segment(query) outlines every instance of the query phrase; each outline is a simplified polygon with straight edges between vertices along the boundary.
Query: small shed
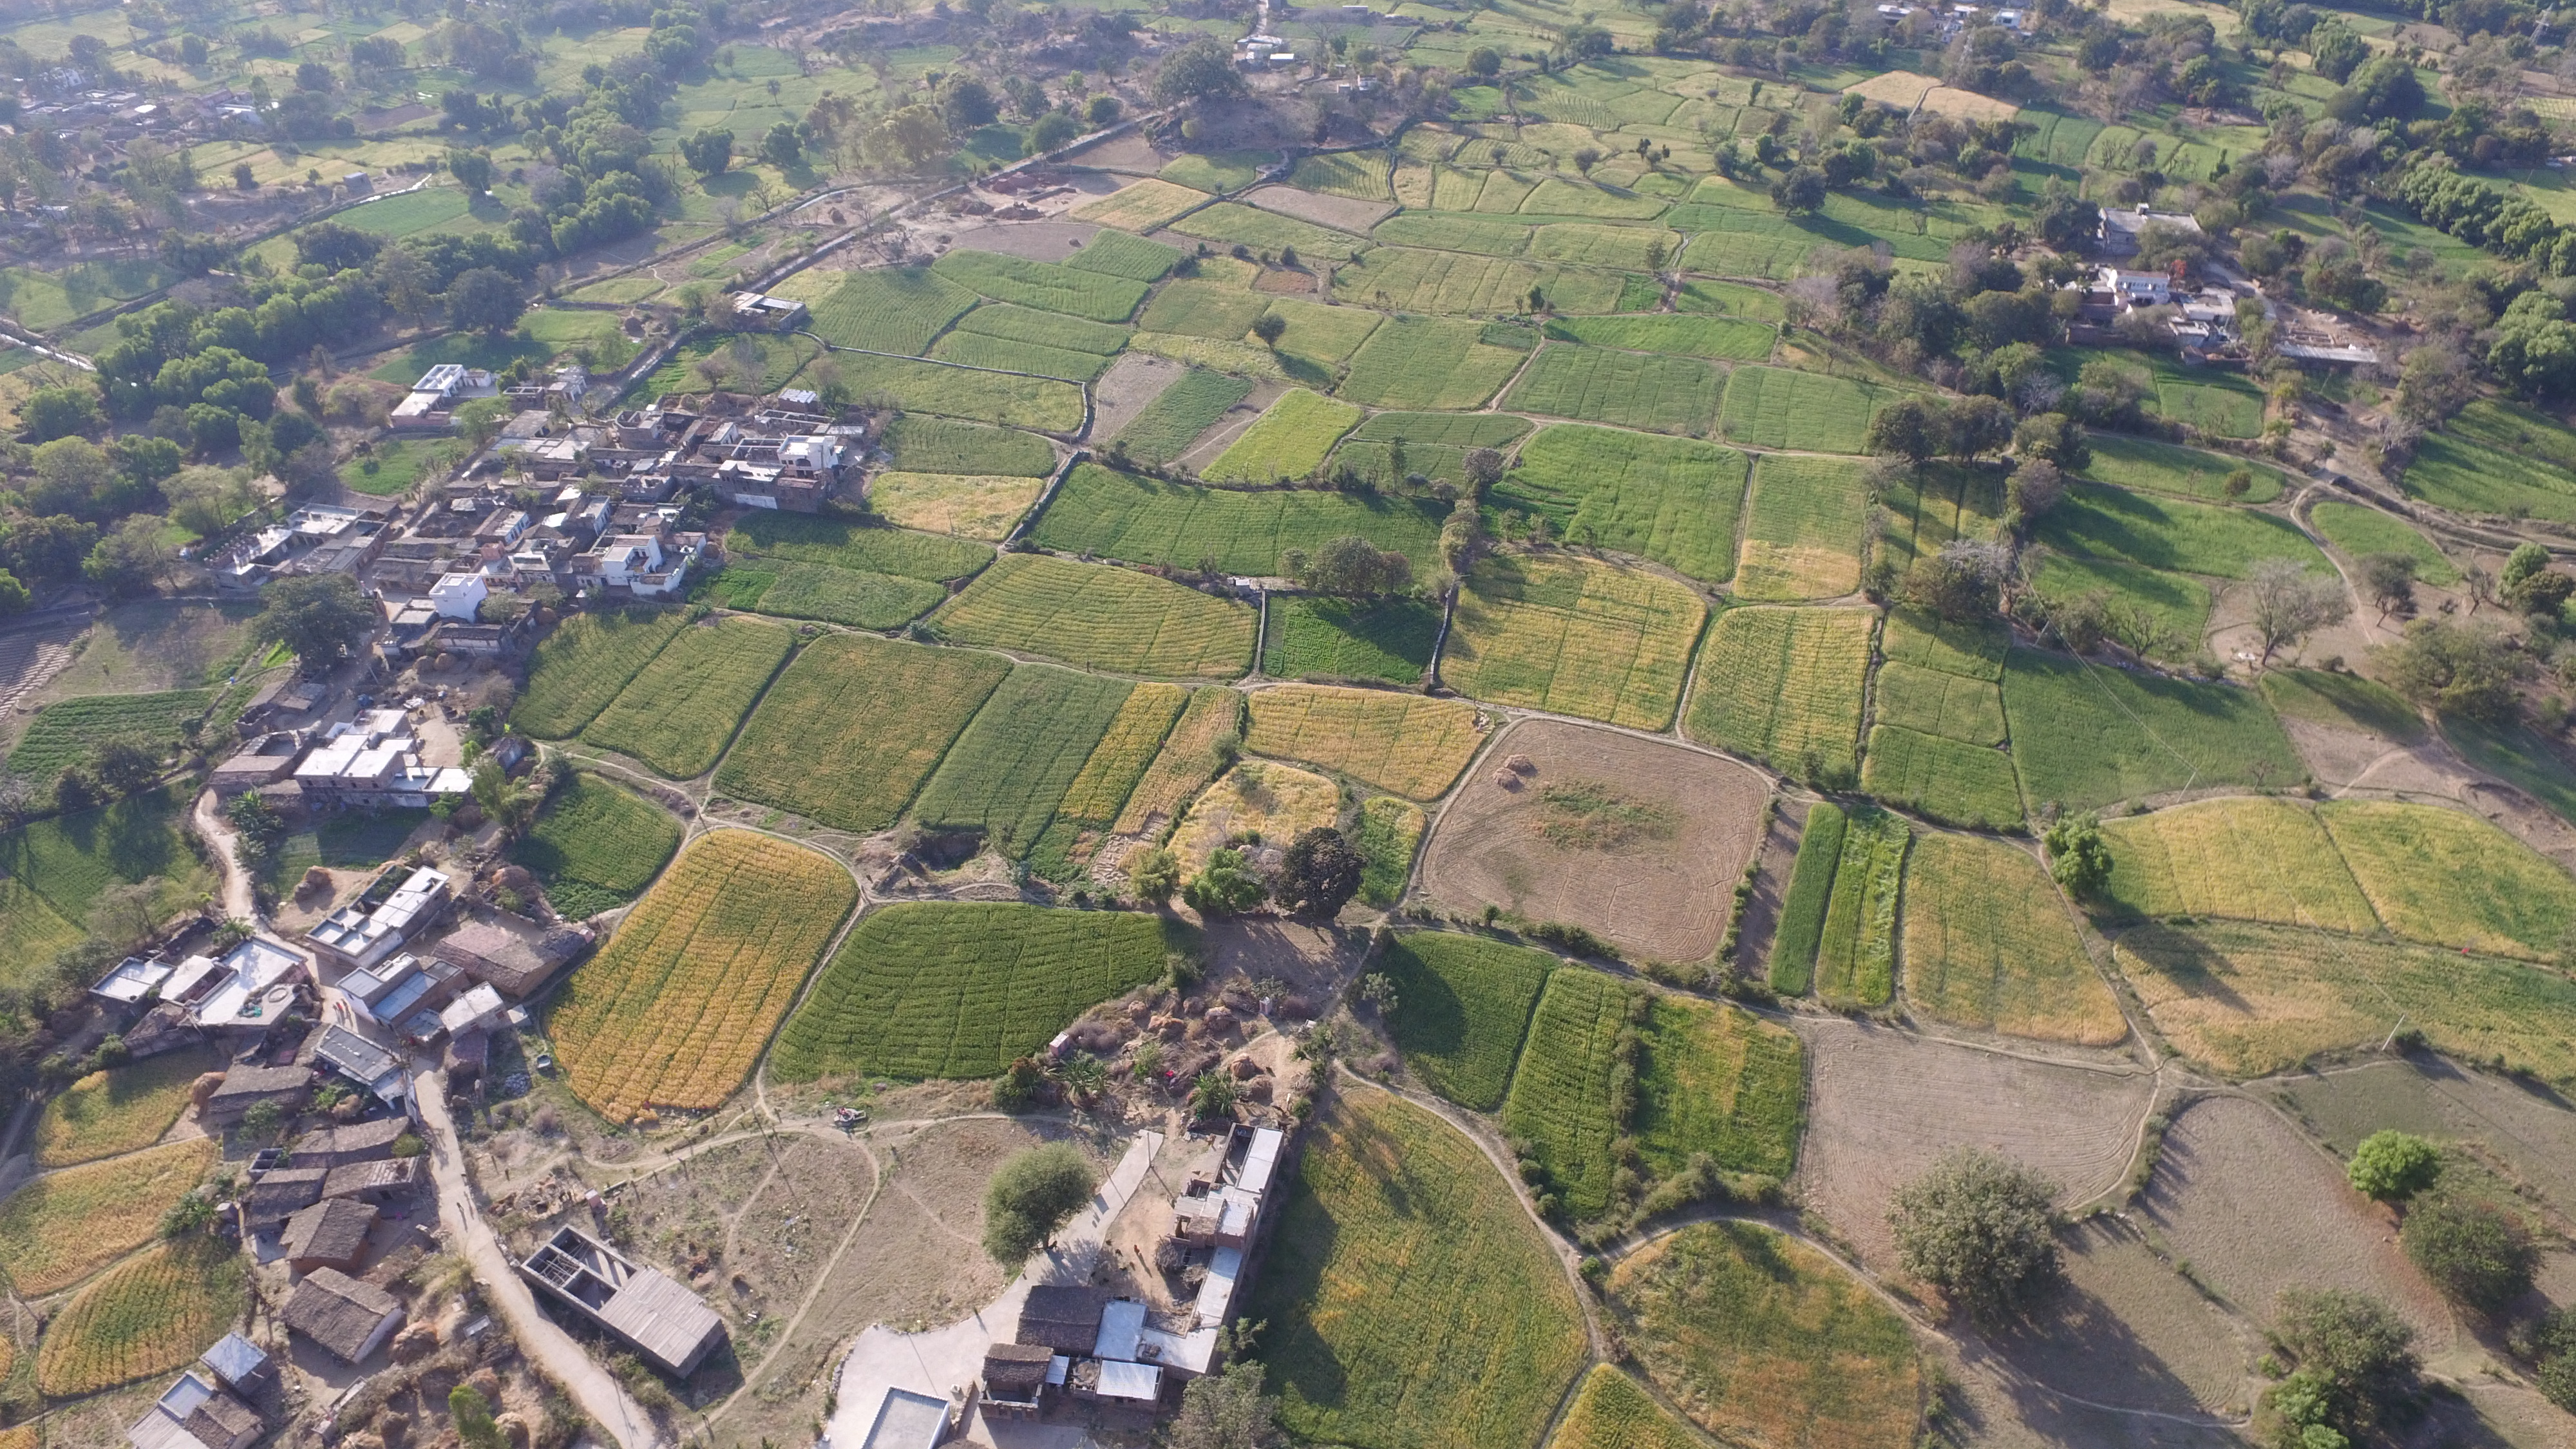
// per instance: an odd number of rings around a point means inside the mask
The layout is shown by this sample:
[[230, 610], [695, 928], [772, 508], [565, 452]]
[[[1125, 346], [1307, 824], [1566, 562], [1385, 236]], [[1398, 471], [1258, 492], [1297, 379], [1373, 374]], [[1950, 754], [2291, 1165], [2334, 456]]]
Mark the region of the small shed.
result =
[[226, 1070], [222, 1082], [200, 1108], [199, 1119], [211, 1128], [235, 1123], [253, 1107], [262, 1103], [273, 1103], [286, 1110], [300, 1105], [314, 1075], [305, 1066], [271, 1067], [236, 1064]]
[[238, 1332], [229, 1332], [202, 1355], [200, 1361], [222, 1385], [247, 1398], [259, 1395], [276, 1380], [276, 1367], [269, 1355]]
[[1055, 1352], [1071, 1355], [1091, 1353], [1100, 1333], [1106, 1295], [1097, 1289], [1076, 1285], [1042, 1285], [1032, 1287], [1022, 1307], [1015, 1337], [1018, 1343], [1046, 1347]]
[[997, 1410], [1023, 1415], [1038, 1412], [1048, 1381], [1049, 1369], [1056, 1357], [1053, 1351], [1041, 1345], [997, 1343], [989, 1347], [982, 1369], [983, 1407], [988, 1414]]

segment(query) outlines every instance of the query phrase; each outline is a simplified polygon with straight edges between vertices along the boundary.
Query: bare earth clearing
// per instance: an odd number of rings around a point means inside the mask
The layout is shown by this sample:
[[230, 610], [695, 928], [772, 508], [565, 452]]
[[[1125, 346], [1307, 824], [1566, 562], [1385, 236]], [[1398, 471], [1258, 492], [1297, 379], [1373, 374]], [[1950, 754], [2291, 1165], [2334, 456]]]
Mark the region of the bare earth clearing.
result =
[[2171, 1414], [2242, 1414], [2251, 1408], [2248, 1371], [2259, 1346], [2170, 1266], [2156, 1258], [2133, 1226], [2121, 1219], [2087, 1219], [2062, 1233], [2066, 1282], [2028, 1322], [1995, 1342], [2009, 1364], [2038, 1381], [2101, 1403]]
[[1242, 198], [1253, 206], [1334, 229], [1364, 235], [1397, 209], [1393, 203], [1375, 202], [1318, 193], [1280, 184], [1256, 189]]
[[1187, 371], [1182, 364], [1148, 353], [1130, 351], [1122, 353], [1093, 385], [1094, 419], [1088, 438], [1099, 442], [1114, 438], [1139, 414]]
[[1098, 235], [1102, 228], [1088, 223], [1065, 221], [1042, 221], [983, 225], [954, 233], [950, 244], [955, 248], [991, 252], [1050, 262], [1063, 262]]

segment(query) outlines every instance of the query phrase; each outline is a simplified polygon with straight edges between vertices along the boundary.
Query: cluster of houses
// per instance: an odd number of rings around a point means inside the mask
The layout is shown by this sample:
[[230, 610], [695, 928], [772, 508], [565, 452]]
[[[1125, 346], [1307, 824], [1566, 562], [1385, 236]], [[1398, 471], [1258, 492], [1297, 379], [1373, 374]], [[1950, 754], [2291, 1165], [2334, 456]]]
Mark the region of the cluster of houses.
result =
[[[208, 781], [219, 800], [227, 803], [245, 794], [257, 794], [286, 819], [343, 809], [427, 808], [442, 799], [461, 798], [471, 790], [471, 774], [461, 767], [425, 764], [422, 743], [406, 709], [380, 708], [329, 725], [272, 729], [254, 734], [241, 750], [214, 766]], [[309, 710], [319, 698], [288, 699], [280, 689], [259, 703], [262, 722]]]
[[2177, 258], [2161, 270], [2139, 270], [2120, 264], [2143, 251], [2142, 235], [2149, 227], [2196, 236], [2203, 230], [2193, 215], [2140, 209], [2103, 208], [2093, 245], [2101, 261], [2090, 275], [2068, 285], [2080, 298], [2070, 337], [2079, 343], [2123, 341], [2113, 330], [2124, 317], [2151, 309], [2171, 308], [2162, 321], [2184, 361], [2241, 366], [2248, 358], [2235, 311], [2240, 295], [2255, 297], [2278, 326], [2273, 351], [2298, 362], [2349, 365], [2376, 363], [2377, 350], [2340, 332], [2323, 317], [2283, 308], [2249, 285], [2241, 292], [2223, 286], [2192, 286], [2189, 264]]

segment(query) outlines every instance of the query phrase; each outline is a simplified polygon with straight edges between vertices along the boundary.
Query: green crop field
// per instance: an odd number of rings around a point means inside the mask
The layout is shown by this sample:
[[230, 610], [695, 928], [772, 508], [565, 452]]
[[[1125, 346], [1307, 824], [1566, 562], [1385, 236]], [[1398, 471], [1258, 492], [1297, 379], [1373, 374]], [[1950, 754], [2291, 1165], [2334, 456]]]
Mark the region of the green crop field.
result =
[[1428, 821], [1422, 808], [1390, 796], [1375, 796], [1363, 801], [1352, 840], [1364, 860], [1360, 897], [1368, 904], [1384, 909], [1393, 907], [1400, 899], [1409, 881], [1412, 863]]
[[1282, 1400], [1281, 1421], [1298, 1439], [1365, 1449], [1535, 1449], [1588, 1355], [1581, 1310], [1550, 1243], [1472, 1141], [1421, 1109], [1382, 1093], [1346, 1089], [1316, 1116], [1245, 1312], [1266, 1325], [1259, 1356]]
[[2101, 894], [2102, 913], [2112, 918], [2215, 916], [2360, 934], [2376, 931], [2379, 921], [2312, 808], [2280, 799], [2239, 797], [2196, 802], [2106, 823], [2104, 833], [2111, 850], [2112, 872]]
[[980, 541], [999, 541], [1010, 534], [1041, 493], [1044, 480], [1027, 476], [887, 471], [876, 472], [866, 483], [868, 505], [878, 516], [898, 527]]
[[1338, 392], [1344, 398], [1374, 407], [1421, 410], [1467, 410], [1481, 407], [1527, 360], [1525, 352], [1481, 342], [1482, 328], [1474, 322], [1439, 318], [1394, 317], [1375, 330], [1354, 356]]
[[558, 915], [575, 921], [623, 905], [641, 894], [677, 850], [682, 836], [679, 822], [641, 797], [595, 774], [570, 771], [551, 794], [530, 830], [510, 847], [510, 859], [534, 873]]
[[1676, 314], [1560, 318], [1547, 323], [1548, 337], [1606, 348], [1677, 354], [1717, 360], [1759, 362], [1769, 357], [1778, 333], [1772, 325], [1725, 316]]
[[1231, 151], [1182, 154], [1157, 172], [1162, 179], [1211, 193], [1232, 192], [1251, 185], [1266, 167], [1279, 159], [1275, 153], [1256, 151]]
[[1631, 1031], [1632, 988], [1601, 972], [1566, 966], [1549, 974], [1501, 1114], [1502, 1126], [1543, 1170], [1542, 1191], [1552, 1193], [1577, 1220], [1600, 1216], [1611, 1204], [1616, 1139], [1624, 1127], [1613, 1114], [1612, 1077], [1620, 1057], [1621, 1037]]
[[898, 471], [991, 476], [1043, 477], [1055, 471], [1055, 454], [1045, 440], [1026, 433], [974, 423], [907, 414], [894, 419], [885, 430], [885, 444]]
[[2430, 539], [2403, 520], [2377, 509], [2333, 501], [2318, 502], [2311, 511], [2311, 521], [2328, 542], [2355, 560], [2371, 554], [2399, 554], [2415, 559], [2417, 579], [2439, 587], [2457, 586], [2464, 576]]
[[1390, 246], [1377, 248], [1335, 269], [1334, 293], [1338, 301], [1399, 313], [1425, 313], [1453, 317], [1490, 317], [1523, 314], [1530, 310], [1529, 292], [1536, 288], [1550, 309], [1573, 313], [1609, 313], [1620, 309], [1621, 278], [1617, 273], [1568, 270], [1555, 265], [1455, 252]]
[[2214, 454], [2152, 440], [2099, 433], [2088, 440], [2092, 459], [2079, 476], [2110, 485], [2181, 495], [2211, 502], [2226, 501], [2226, 478], [2240, 470], [2252, 475], [2249, 489], [2238, 501], [2258, 504], [2278, 499], [2284, 487], [2284, 476], [2268, 464], [2239, 456]]
[[871, 521], [746, 509], [727, 536], [728, 550], [745, 557], [827, 565], [839, 569], [936, 582], [969, 576], [993, 561], [993, 550], [979, 543], [885, 527]]
[[1121, 807], [1114, 828], [1121, 833], [1152, 834], [1158, 841], [1181, 816], [1183, 806], [1234, 760], [1242, 732], [1243, 696], [1230, 688], [1201, 688], [1193, 690], [1180, 718]]
[[2158, 380], [2155, 389], [2156, 411], [2167, 420], [2187, 425], [2214, 437], [2250, 440], [2261, 435], [2265, 403], [2262, 393], [2242, 378], [2215, 373], [2198, 375], [2194, 381]]
[[840, 346], [917, 356], [927, 350], [934, 338], [978, 301], [975, 292], [944, 279], [928, 268], [915, 266], [854, 271], [823, 299], [809, 303], [809, 328], [818, 336]]
[[2099, 594], [2112, 611], [2111, 618], [2149, 621], [2159, 633], [2152, 641], [2139, 633], [2123, 631], [2125, 643], [2149, 642], [2149, 657], [2186, 660], [2202, 649], [2214, 600], [2209, 587], [2193, 577], [2102, 559], [2048, 554], [2031, 582], [2034, 592], [2055, 604]]
[[1528, 249], [1532, 258], [1588, 266], [1648, 271], [1678, 257], [1682, 249], [1682, 237], [1658, 227], [1607, 226], [1578, 223], [1557, 223], [1537, 226]]
[[783, 618], [816, 619], [872, 630], [893, 629], [928, 611], [946, 597], [946, 590], [938, 583], [829, 566], [745, 556], [745, 560], [709, 576], [693, 589], [692, 599], [728, 608], [760, 612]]
[[1381, 489], [1404, 491], [1407, 477], [1416, 474], [1448, 483], [1464, 492], [1467, 481], [1465, 462], [1470, 450], [1482, 448], [1505, 451], [1531, 430], [1529, 422], [1506, 414], [1382, 412], [1373, 415], [1345, 438], [1332, 459], [1335, 472], [1349, 466]]
[[1291, 185], [1306, 190], [1364, 200], [1385, 201], [1393, 199], [1390, 184], [1391, 158], [1383, 151], [1373, 150], [1313, 155], [1300, 159], [1288, 179]]
[[[2000, 690], [1995, 682], [1918, 666], [1893, 658], [1893, 649], [1878, 675], [1875, 718], [1879, 723], [1959, 740], [1972, 745], [1997, 746], [2006, 738]], [[1897, 626], [1892, 619], [1887, 632], [1892, 636]]]
[[1498, 517], [1513, 509], [1545, 518], [1556, 536], [1651, 559], [1708, 582], [1723, 583], [1734, 574], [1736, 526], [1749, 468], [1745, 455], [1713, 444], [1596, 427], [1557, 424], [1543, 429], [1522, 447], [1518, 463], [1489, 493], [1489, 509]]
[[932, 268], [939, 277], [993, 299], [1103, 323], [1124, 322], [1132, 316], [1148, 290], [1145, 282], [997, 253], [960, 249], [943, 254]]
[[1901, 606], [1890, 610], [1880, 644], [1886, 660], [1975, 679], [2001, 681], [2009, 638], [2007, 630], [1991, 625], [1956, 623], [1912, 607]]
[[1775, 324], [1784, 318], [1784, 307], [1778, 295], [1765, 289], [1709, 279], [1690, 279], [1675, 290], [1673, 303], [1678, 314], [1718, 314], [1762, 324]]
[[1794, 1031], [1738, 1007], [1679, 995], [1655, 995], [1640, 1029], [1636, 1109], [1630, 1127], [1637, 1139], [1639, 1157], [1654, 1174], [1669, 1175], [1686, 1169], [1695, 1155], [1705, 1154], [1722, 1169], [1786, 1179], [1795, 1162], [1803, 1118], [1804, 1081], [1802, 1044]]
[[1511, 410], [1602, 422], [1657, 431], [1698, 435], [1708, 431], [1725, 379], [1710, 365], [1690, 358], [1554, 343], [1544, 346], [1512, 388], [1503, 405]]
[[1163, 244], [1113, 232], [1100, 233], [1065, 262], [1073, 270], [1093, 272], [1150, 284], [1166, 276], [1181, 259], [1181, 251]]
[[1670, 726], [1706, 609], [1689, 588], [1641, 569], [1569, 557], [1497, 555], [1478, 563], [1460, 590], [1439, 667], [1444, 680], [1463, 693], [1495, 702], [1551, 710], [1654, 731]]
[[2379, 1045], [2400, 1024], [2422, 1031], [2431, 1047], [2455, 1059], [2531, 1075], [2564, 1087], [2576, 1080], [2576, 981], [2524, 963], [2462, 953], [2455, 947], [2418, 946], [2234, 922], [2186, 926], [2146, 925], [2120, 934], [2113, 957], [2161, 1034], [2183, 1055], [2228, 1076], [2253, 1077], [2291, 1069], [2318, 1053]]
[[928, 354], [936, 360], [1076, 382], [1094, 381], [1109, 365], [1109, 356], [958, 330], [944, 335]]
[[2034, 538], [2045, 546], [2071, 554], [2180, 572], [2239, 579], [2249, 577], [2257, 561], [2285, 557], [2320, 572], [2332, 572], [2321, 551], [2292, 525], [2272, 516], [2248, 510], [2196, 504], [2096, 486], [2076, 486], [2036, 527]]
[[0, 939], [13, 953], [0, 963], [0, 983], [23, 990], [43, 974], [58, 952], [81, 943], [93, 905], [110, 886], [161, 880], [154, 907], [165, 919], [209, 890], [213, 878], [177, 831], [182, 807], [165, 791], [156, 790], [84, 812], [35, 821], [0, 835]]
[[2400, 481], [2407, 495], [2447, 509], [2473, 514], [2524, 514], [2557, 521], [2576, 520], [2576, 486], [2569, 482], [2569, 468], [2576, 465], [2576, 432], [2538, 413], [2496, 400], [2483, 399], [2471, 402], [2440, 429], [2422, 438]]
[[1408, 692], [1288, 684], [1253, 692], [1249, 699], [1251, 726], [1245, 743], [1257, 753], [1310, 763], [1412, 799], [1428, 801], [1445, 794], [1483, 743], [1475, 707], [1462, 701], [1434, 699]]
[[1164, 975], [1167, 951], [1179, 947], [1177, 920], [1139, 913], [1065, 910], [1000, 903], [898, 903], [869, 914], [852, 930], [780, 1036], [771, 1067], [783, 1081], [863, 1074], [908, 1078], [976, 1078], [996, 1075], [1014, 1059], [1035, 1053], [1088, 1007]]
[[148, 693], [74, 696], [41, 708], [6, 761], [10, 772], [38, 783], [49, 783], [66, 768], [87, 763], [99, 742], [123, 736], [137, 737], [165, 756], [177, 749], [186, 727], [205, 717], [217, 694], [213, 689], [184, 689]]
[[1055, 379], [1026, 378], [924, 361], [848, 352], [833, 354], [844, 381], [856, 396], [881, 394], [903, 411], [1070, 435], [1081, 427], [1085, 416], [1081, 390], [1076, 385]]
[[1428, 667], [1440, 624], [1440, 607], [1423, 599], [1403, 599], [1369, 602], [1315, 596], [1277, 595], [1271, 596], [1261, 669], [1275, 678], [1372, 679], [1397, 684], [1414, 684]]
[[1304, 258], [1346, 261], [1367, 244], [1359, 238], [1287, 216], [1227, 200], [1197, 211], [1170, 225], [1175, 233], [1227, 246], [1239, 244], [1266, 255], [1292, 248]]
[[2426, 735], [2424, 723], [2416, 708], [2388, 687], [2349, 673], [2276, 668], [2265, 671], [2258, 683], [2264, 697], [2281, 717], [2299, 719], [2334, 728], [2374, 733], [2400, 743], [2414, 744]]
[[1249, 380], [1192, 367], [1128, 423], [1113, 441], [1129, 455], [1144, 463], [1161, 465], [1181, 456], [1199, 436], [1247, 396], [1253, 385]]
[[2384, 801], [2341, 800], [2319, 807], [2318, 815], [2381, 923], [2403, 938], [2484, 953], [2550, 958], [2576, 921], [2576, 883], [2565, 870], [2484, 819], [2461, 811]]
[[1363, 417], [1362, 409], [1301, 389], [1292, 389], [1283, 395], [1204, 471], [1208, 480], [1266, 483], [1276, 480], [1303, 478], [1318, 469], [1339, 439]]
[[1879, 1007], [1893, 1000], [1898, 905], [1904, 862], [1912, 832], [1903, 818], [1871, 807], [1859, 807], [1849, 815], [1827, 905], [1815, 963], [1815, 994], [1837, 1007]]
[[586, 611], [566, 617], [535, 649], [527, 684], [511, 714], [514, 726], [539, 739], [564, 739], [579, 734], [688, 622], [685, 610], [638, 608], [621, 611]]
[[1518, 257], [1529, 249], [1533, 229], [1527, 225], [1496, 218], [1467, 215], [1414, 212], [1401, 212], [1380, 223], [1371, 233], [1373, 239], [1387, 246], [1456, 251], [1496, 257]]
[[1541, 991], [1557, 964], [1555, 958], [1530, 948], [1453, 932], [1415, 931], [1395, 935], [1375, 964], [1396, 986], [1397, 1005], [1388, 1026], [1409, 1071], [1440, 1096], [1474, 1110], [1489, 1111], [1501, 1106]]
[[2286, 786], [2304, 780], [2306, 770], [2262, 698], [2252, 690], [2104, 668], [2062, 655], [2018, 648], [2011, 651], [2004, 680], [2004, 700], [2015, 760], [2028, 800], [2085, 810], [2164, 791], [2232, 784]]
[[1728, 610], [1718, 616], [1701, 651], [1684, 728], [1693, 739], [1808, 775], [1827, 770], [1848, 770], [1855, 766], [1862, 706], [1876, 616], [1869, 610], [1754, 607]]
[[1888, 526], [1874, 547], [1901, 570], [1938, 553], [1943, 545], [1956, 539], [1990, 540], [1996, 537], [2005, 505], [2003, 481], [1993, 470], [1930, 463], [1915, 477], [1901, 477], [1889, 483], [1883, 501]]
[[[656, 370], [637, 384], [636, 391], [645, 400], [668, 394], [698, 392], [717, 387], [737, 387], [753, 393], [769, 393], [785, 387], [823, 349], [812, 339], [800, 336], [739, 333], [729, 338], [710, 336], [682, 343]], [[699, 366], [719, 358], [738, 363], [742, 370], [730, 379]]]
[[2563, 757], [2532, 727], [2519, 724], [2496, 727], [2463, 717], [2442, 720], [2442, 735], [2473, 765], [2492, 772], [2534, 796], [2565, 819], [2576, 822], [2576, 777]]
[[1809, 807], [1767, 963], [1767, 977], [1772, 990], [1788, 996], [1804, 995], [1812, 987], [1814, 966], [1849, 821], [1846, 811], [1829, 801], [1820, 801]]
[[803, 814], [834, 828], [867, 832], [895, 823], [966, 724], [1012, 668], [1007, 660], [978, 652], [939, 649], [854, 635], [826, 635], [807, 646], [775, 681], [719, 768], [714, 783], [719, 791]]
[[1931, 833], [1917, 838], [1905, 868], [1901, 932], [1906, 1000], [1933, 1018], [2010, 1035], [2099, 1046], [2118, 1042], [2128, 1030], [2116, 1000], [2087, 952], [2074, 920], [2059, 902], [2054, 884], [2036, 859], [2011, 845], [1977, 836]]
[[1757, 366], [1736, 368], [1727, 382], [1722, 418], [1725, 436], [1731, 440], [1774, 449], [1855, 454], [1865, 452], [1865, 438], [1872, 415], [1892, 394], [1871, 384], [1821, 374]]
[[930, 624], [941, 636], [960, 642], [1040, 655], [1086, 667], [1113, 669], [1162, 678], [1234, 678], [1250, 669], [1258, 618], [1252, 609], [1131, 570], [1069, 562], [1046, 555], [1007, 555], [934, 616]]
[[1268, 312], [1285, 326], [1281, 335], [1271, 346], [1282, 358], [1304, 362], [1320, 372], [1329, 372], [1344, 365], [1383, 320], [1379, 313], [1361, 308], [1334, 306], [1283, 298], [1272, 303]]
[[1595, 1365], [1549, 1442], [1549, 1449], [1700, 1449], [1702, 1440], [1626, 1374], [1607, 1365]]
[[240, 1320], [247, 1300], [245, 1259], [203, 1235], [159, 1245], [111, 1269], [76, 1295], [50, 1324], [36, 1355], [35, 1384], [48, 1397], [68, 1399], [183, 1367], [208, 1350]]
[[980, 335], [1074, 352], [1088, 353], [1108, 357], [1124, 349], [1133, 329], [1125, 326], [1092, 322], [1057, 313], [1021, 307], [1005, 303], [985, 303], [960, 318], [949, 336]]
[[1114, 821], [1165, 741], [1188, 702], [1189, 692], [1180, 686], [1158, 683], [1135, 684], [1056, 806], [1058, 820], [1105, 826]]
[[190, 1104], [190, 1089], [199, 1074], [210, 1069], [210, 1058], [202, 1048], [169, 1052], [129, 1065], [95, 1071], [75, 1080], [47, 1102], [35, 1126], [32, 1140], [37, 1168], [50, 1170], [139, 1150], [157, 1143]]
[[1121, 709], [1132, 686], [1126, 681], [1040, 665], [1019, 665], [993, 693], [951, 747], [916, 802], [915, 817], [932, 829], [983, 830], [995, 849], [1015, 859], [1026, 855], [1052, 818], [1061, 800]]
[[1737, 592], [1747, 599], [1780, 601], [1837, 597], [1856, 591], [1860, 581], [1862, 536], [1870, 503], [1866, 465], [1859, 461], [1764, 454], [1755, 464], [1746, 511], [1745, 529], [1736, 576]]
[[1422, 501], [1303, 489], [1224, 489], [1158, 481], [1084, 463], [1066, 479], [1031, 535], [1042, 548], [1140, 563], [1196, 568], [1209, 559], [1226, 574], [1280, 575], [1287, 550], [1315, 551], [1332, 538], [1357, 534], [1429, 566], [1436, 557], [1440, 506]]
[[1235, 285], [1209, 280], [1180, 280], [1165, 287], [1154, 297], [1138, 321], [1144, 331], [1232, 341], [1241, 340], [1270, 306], [1271, 298]]
[[755, 699], [793, 647], [795, 637], [787, 628], [725, 617], [682, 630], [581, 733], [586, 743], [630, 755], [670, 778], [692, 779], [711, 769]]
[[2018, 830], [2025, 819], [2019, 784], [2010, 758], [1995, 748], [1892, 725], [1872, 726], [1860, 778], [1861, 788], [1875, 798], [1904, 807], [1933, 821], [1965, 827], [2002, 830]]
[[1646, 1377], [1701, 1428], [1729, 1443], [1823, 1449], [1876, 1449], [1913, 1443], [1921, 1420], [1923, 1373], [1907, 1323], [1825, 1253], [1766, 1227], [1741, 1221], [1690, 1225], [1620, 1259], [1605, 1283], [1608, 1311]]

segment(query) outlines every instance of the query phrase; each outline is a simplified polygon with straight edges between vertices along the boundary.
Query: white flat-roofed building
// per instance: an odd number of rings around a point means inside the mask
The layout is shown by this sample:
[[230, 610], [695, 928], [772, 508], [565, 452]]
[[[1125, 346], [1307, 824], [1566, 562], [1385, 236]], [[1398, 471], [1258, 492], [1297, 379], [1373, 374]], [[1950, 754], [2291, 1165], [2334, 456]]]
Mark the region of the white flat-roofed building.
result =
[[405, 942], [435, 919], [450, 897], [452, 887], [448, 877], [433, 868], [420, 867], [374, 907], [362, 909], [363, 902], [338, 909], [309, 931], [305, 938], [328, 957], [352, 969], [370, 968], [390, 958]]
[[480, 572], [452, 572], [442, 576], [431, 588], [428, 596], [435, 611], [442, 617], [471, 622], [477, 617], [480, 607], [488, 596], [490, 586]]
[[237, 944], [218, 962], [213, 985], [193, 1008], [197, 1024], [209, 1030], [237, 1027], [264, 1030], [275, 1023], [291, 995], [291, 986], [309, 975], [304, 957], [254, 936]]

